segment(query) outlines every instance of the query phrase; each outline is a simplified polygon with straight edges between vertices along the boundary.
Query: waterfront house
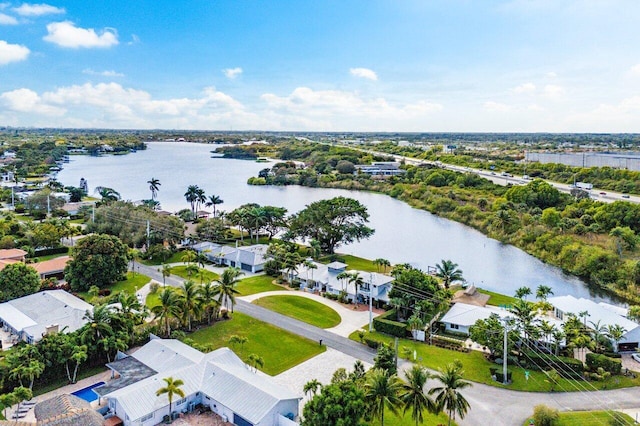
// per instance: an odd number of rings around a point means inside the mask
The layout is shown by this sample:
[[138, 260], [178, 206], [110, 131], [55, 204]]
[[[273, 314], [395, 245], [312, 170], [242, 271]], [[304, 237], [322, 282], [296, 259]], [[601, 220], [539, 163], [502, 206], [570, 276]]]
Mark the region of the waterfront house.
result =
[[61, 331], [70, 332], [78, 330], [87, 322], [84, 318], [87, 311], [93, 311], [93, 306], [63, 290], [46, 290], [2, 303], [0, 305], [0, 320], [3, 348], [20, 341], [24, 341], [28, 343], [37, 343], [44, 335]]
[[[101, 398], [106, 398], [109, 409], [107, 416], [119, 418], [125, 426], [134, 425], [139, 426], [156, 425], [170, 416], [175, 417], [194, 410], [197, 404], [207, 407], [227, 421], [239, 426], [290, 426], [299, 424], [294, 421], [298, 416], [298, 408], [301, 396], [278, 384], [269, 376], [248, 366], [228, 348], [221, 348], [205, 354], [177, 340], [155, 338], [138, 350], [107, 365], [118, 377], [95, 389]], [[185, 382], [181, 387], [185, 394], [184, 398], [173, 399], [170, 414], [167, 394], [156, 395], [157, 390], [165, 385], [163, 379], [168, 377]]]
[[267, 253], [268, 245], [262, 244], [234, 247], [221, 245], [209, 242], [202, 242], [190, 247], [197, 252], [202, 253], [212, 262], [218, 264], [237, 268], [243, 271], [254, 273], [262, 272], [267, 259]]
[[357, 291], [359, 302], [367, 301], [370, 295], [375, 300], [387, 303], [389, 302], [389, 294], [393, 282], [393, 278], [387, 275], [374, 272], [368, 272], [353, 270], [346, 271], [347, 265], [340, 262], [333, 262], [325, 265], [317, 262], [309, 262], [315, 267], [310, 267], [304, 264], [299, 264], [295, 271], [283, 271], [283, 277], [288, 280], [293, 276], [293, 280], [299, 282], [302, 290], [312, 291], [325, 292], [337, 295], [344, 291], [348, 300], [355, 301], [356, 295], [356, 291], [354, 283], [350, 283], [348, 278], [337, 278], [344, 272], [361, 276], [364, 282], [362, 286]]
[[369, 165], [355, 165], [356, 173], [362, 173], [367, 174], [373, 176], [395, 176], [400, 175], [406, 173], [406, 171], [399, 168], [401, 163], [395, 162], [373, 162]]

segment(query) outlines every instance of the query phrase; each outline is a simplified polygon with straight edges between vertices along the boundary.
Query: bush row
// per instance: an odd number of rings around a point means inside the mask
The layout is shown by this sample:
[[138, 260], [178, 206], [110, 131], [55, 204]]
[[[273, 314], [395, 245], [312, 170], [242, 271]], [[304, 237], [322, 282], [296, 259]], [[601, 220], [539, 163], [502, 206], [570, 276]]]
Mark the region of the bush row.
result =
[[621, 363], [619, 360], [613, 359], [601, 354], [591, 353], [587, 353], [585, 359], [587, 367], [590, 371], [597, 371], [600, 366], [603, 370], [615, 375], [620, 374], [621, 370]]
[[532, 370], [543, 371], [548, 371], [552, 369], [556, 370], [560, 376], [567, 378], [581, 379], [584, 368], [584, 364], [579, 360], [572, 358], [541, 354], [530, 352], [525, 352], [525, 355], [520, 362]]
[[376, 331], [398, 337], [407, 337], [409, 333], [408, 332], [406, 324], [391, 320], [390, 318], [396, 318], [396, 311], [397, 310], [393, 309], [373, 319], [373, 324]]
[[56, 248], [51, 248], [36, 250], [33, 257], [45, 256], [49, 255], [58, 254], [65, 254], [69, 252], [69, 248], [67, 247], [54, 247]]

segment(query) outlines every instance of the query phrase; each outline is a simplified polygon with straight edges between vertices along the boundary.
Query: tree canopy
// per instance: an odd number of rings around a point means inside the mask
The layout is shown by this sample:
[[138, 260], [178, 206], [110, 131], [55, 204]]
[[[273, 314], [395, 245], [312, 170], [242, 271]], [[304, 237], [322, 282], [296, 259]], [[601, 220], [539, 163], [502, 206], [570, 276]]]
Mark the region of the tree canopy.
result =
[[365, 225], [368, 221], [369, 215], [366, 207], [356, 200], [340, 196], [331, 199], [314, 202], [290, 218], [287, 238], [309, 238], [317, 240], [320, 244], [323, 251], [330, 253], [334, 253], [336, 247], [342, 244], [346, 244], [370, 237], [375, 231]]
[[0, 271], [0, 301], [3, 302], [17, 298], [37, 292], [40, 288], [40, 277], [35, 269], [20, 262], [16, 263], [10, 264]]
[[74, 291], [85, 291], [94, 285], [102, 288], [123, 279], [127, 270], [128, 262], [128, 249], [117, 237], [103, 234], [94, 234], [86, 237], [79, 241], [73, 251], [73, 258], [65, 269], [65, 277]]

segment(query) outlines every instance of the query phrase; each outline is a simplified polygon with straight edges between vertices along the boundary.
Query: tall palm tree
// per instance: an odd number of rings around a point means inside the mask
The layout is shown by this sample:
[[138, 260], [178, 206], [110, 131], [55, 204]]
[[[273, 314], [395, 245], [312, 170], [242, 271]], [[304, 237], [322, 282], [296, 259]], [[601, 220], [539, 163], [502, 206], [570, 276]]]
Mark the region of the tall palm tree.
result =
[[152, 307], [151, 311], [154, 315], [154, 317], [160, 319], [160, 321], [165, 323], [166, 335], [169, 336], [171, 332], [170, 323], [171, 319], [180, 317], [181, 312], [179, 298], [173, 288], [164, 288], [160, 294], [159, 297], [160, 304]]
[[172, 267], [170, 265], [164, 264], [163, 263], [161, 271], [163, 279], [163, 288], [166, 284], [166, 278], [170, 276], [172, 271]]
[[542, 301], [546, 301], [549, 295], [553, 295], [554, 293], [551, 287], [546, 285], [540, 285], [537, 287], [536, 294], [536, 298]]
[[195, 216], [196, 208], [195, 208], [198, 198], [198, 193], [199, 187], [196, 185], [189, 185], [184, 195], [187, 202], [191, 203], [190, 204], [194, 220], [196, 215]]
[[304, 384], [303, 391], [305, 395], [309, 393], [315, 396], [318, 390], [322, 388], [322, 384], [316, 379], [314, 379]]
[[196, 191], [196, 211], [198, 211], [201, 205], [205, 203], [206, 203], [207, 199], [204, 189], [200, 188], [199, 187]]
[[414, 365], [406, 373], [406, 381], [403, 385], [403, 390], [401, 395], [401, 399], [404, 407], [404, 413], [411, 410], [411, 416], [417, 426], [424, 421], [423, 413], [427, 411], [434, 414], [438, 411], [433, 400], [428, 396], [424, 389], [426, 382], [430, 376], [426, 369], [418, 365]]
[[180, 302], [182, 306], [183, 314], [187, 322], [189, 331], [192, 331], [192, 316], [197, 316], [201, 313], [202, 301], [201, 290], [200, 285], [190, 280], [185, 281], [181, 287]]
[[147, 183], [149, 184], [149, 188], [152, 196], [151, 199], [154, 200], [156, 199], [159, 188], [161, 185], [160, 181], [157, 179], [152, 177]]
[[231, 312], [233, 312], [233, 308], [235, 304], [235, 295], [240, 293], [235, 287], [239, 281], [238, 277], [243, 274], [238, 268], [229, 267], [224, 270], [220, 278], [215, 281], [219, 284], [215, 288], [219, 303], [228, 309], [231, 305]]
[[94, 307], [93, 311], [87, 310], [82, 318], [88, 322], [81, 328], [80, 337], [83, 344], [86, 344], [90, 347], [95, 347], [98, 341], [105, 337], [113, 334], [113, 330], [111, 326], [111, 310], [105, 305], [101, 305]]
[[615, 325], [608, 326], [606, 330], [607, 335], [614, 341], [614, 351], [618, 353], [619, 347], [619, 342], [625, 338], [624, 334], [628, 331], [624, 327], [618, 324], [613, 324]]
[[209, 282], [202, 285], [200, 290], [200, 294], [202, 302], [202, 307], [207, 317], [207, 323], [210, 324], [211, 322], [212, 313], [215, 313], [214, 317], [217, 317], [217, 313], [219, 309], [220, 303], [216, 299], [216, 287], [213, 283]]
[[364, 278], [357, 273], [351, 275], [348, 282], [353, 284], [355, 288], [355, 301], [356, 307], [358, 304], [358, 291], [365, 283]]
[[109, 204], [110, 202], [119, 200], [121, 197], [120, 193], [109, 187], [97, 186], [94, 192], [96, 192], [100, 195], [101, 199], [104, 204]]
[[185, 251], [181, 257], [182, 262], [188, 264], [195, 262], [197, 258], [197, 253], [193, 250], [189, 249]]
[[223, 201], [219, 196], [215, 195], [212, 195], [208, 197], [208, 198], [205, 205], [208, 207], [213, 207], [213, 215], [215, 218], [216, 214], [216, 206], [224, 203], [224, 199]]
[[450, 260], [441, 260], [441, 264], [436, 264], [436, 276], [442, 279], [444, 287], [447, 288], [453, 283], [457, 281], [464, 281], [463, 275], [463, 271], [458, 268], [458, 264], [453, 262]]
[[389, 410], [394, 414], [398, 415], [398, 408], [403, 404], [400, 396], [403, 386], [402, 380], [396, 374], [390, 375], [388, 371], [383, 369], [372, 369], [368, 374], [364, 387], [365, 391], [365, 400], [373, 413], [373, 416], [380, 419], [380, 425], [384, 426], [384, 415], [385, 409]]
[[601, 324], [601, 320], [596, 321], [598, 322], [589, 321], [593, 334], [594, 342], [595, 340], [596, 349], [603, 345], [601, 345], [602, 338], [606, 335], [607, 331], [607, 325]]
[[443, 385], [432, 388], [428, 391], [429, 395], [435, 395], [435, 403], [439, 410], [446, 410], [449, 418], [448, 426], [454, 418], [457, 413], [462, 420], [470, 407], [469, 403], [458, 390], [471, 386], [471, 383], [463, 380], [461, 369], [457, 366], [453, 364], [446, 365], [445, 372], [433, 376]]
[[253, 353], [249, 355], [248, 360], [249, 364], [254, 368], [254, 372], [257, 372], [258, 367], [263, 367], [264, 365], [264, 359], [260, 356], [254, 353]]
[[156, 391], [156, 395], [159, 396], [167, 393], [169, 404], [169, 417], [171, 423], [172, 419], [172, 403], [174, 395], [177, 395], [184, 399], [185, 394], [181, 387], [185, 383], [180, 379], [175, 379], [172, 377], [163, 378], [163, 380], [167, 385], [161, 388]]
[[517, 288], [515, 293], [515, 297], [519, 299], [526, 299], [526, 297], [532, 294], [531, 288], [525, 286]]

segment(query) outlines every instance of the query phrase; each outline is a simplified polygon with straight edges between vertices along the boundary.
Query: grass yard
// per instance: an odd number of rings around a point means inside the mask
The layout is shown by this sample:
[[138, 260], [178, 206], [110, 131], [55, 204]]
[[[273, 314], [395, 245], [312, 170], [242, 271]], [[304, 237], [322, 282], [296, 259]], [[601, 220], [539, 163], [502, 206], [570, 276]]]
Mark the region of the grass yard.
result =
[[133, 294], [136, 290], [141, 288], [148, 283], [151, 279], [150, 277], [139, 273], [135, 273], [135, 275], [131, 272], [127, 272], [127, 279], [123, 281], [120, 281], [110, 287], [112, 293], [123, 292]]
[[69, 251], [68, 253], [63, 253], [53, 254], [41, 256], [36, 256], [36, 257], [31, 260], [33, 260], [37, 262], [41, 262], [64, 256], [68, 256], [70, 255]]
[[266, 275], [259, 275], [240, 280], [236, 287], [241, 296], [245, 296], [258, 293], [273, 291], [288, 290], [288, 288], [273, 283], [274, 279], [273, 277]]
[[[399, 349], [405, 346], [417, 352], [418, 363], [428, 368], [437, 370], [457, 359], [462, 363], [464, 371], [463, 375], [466, 380], [519, 391], [548, 392], [552, 389], [550, 384], [545, 381], [546, 377], [545, 373], [538, 371], [530, 371], [529, 381], [525, 377], [524, 369], [510, 364], [509, 369], [512, 373], [512, 383], [506, 386], [493, 380], [490, 374], [489, 368], [494, 367], [500, 369], [501, 365], [493, 364], [487, 361], [481, 352], [475, 351], [464, 353], [445, 349], [406, 339], [399, 339]], [[624, 376], [615, 376], [599, 382], [589, 382], [565, 379], [561, 379], [556, 387], [557, 392], [582, 390], [611, 389], [640, 386], [640, 378], [635, 379]], [[393, 337], [374, 332], [369, 337], [382, 342], [393, 343]], [[357, 330], [349, 336], [352, 340], [359, 341]]]
[[518, 300], [514, 297], [509, 296], [494, 292], [478, 288], [478, 291], [483, 294], [489, 295], [490, 299], [488, 300], [487, 304], [495, 306], [506, 305], [512, 305]]
[[177, 266], [171, 266], [171, 274], [176, 275], [184, 279], [190, 279], [198, 283], [203, 282], [210, 282], [216, 280], [221, 277], [218, 274], [208, 270], [202, 268], [198, 268], [198, 272], [193, 272], [190, 276], [187, 272], [187, 265], [181, 265]]
[[[385, 412], [384, 421], [384, 426], [414, 426], [415, 422], [411, 417], [410, 411], [404, 414], [401, 409], [399, 413], [398, 417], [387, 409]], [[423, 425], [448, 425], [448, 418], [446, 414], [442, 413], [436, 415], [434, 414], [425, 413], [423, 420], [420, 424]], [[379, 426], [379, 420], [377, 419], [365, 424], [372, 426]], [[451, 423], [452, 426], [457, 425], [453, 420]]]
[[184, 255], [184, 251], [179, 251], [172, 254], [169, 258], [165, 260], [161, 259], [150, 259], [152, 260], [144, 259], [139, 259], [140, 263], [151, 266], [163, 265], [161, 264], [165, 263], [170, 264], [182, 262], [182, 256]]
[[[38, 382], [34, 383], [33, 394], [34, 397], [57, 389], [61, 387], [69, 384], [66, 375], [65, 376], [55, 381], [44, 384]], [[78, 381], [106, 371], [105, 365], [99, 365], [101, 366], [89, 367], [83, 366], [79, 368], [77, 378]], [[73, 370], [70, 371], [73, 373]]]
[[264, 361], [263, 371], [270, 375], [276, 375], [325, 351], [326, 346], [319, 346], [317, 342], [306, 339], [284, 330], [246, 315], [237, 312], [232, 314], [232, 319], [219, 322], [188, 335], [192, 339], [199, 344], [210, 345], [215, 349], [222, 347], [229, 347], [229, 338], [233, 335], [245, 336], [249, 340], [242, 346], [230, 347], [241, 358], [246, 360], [250, 354], [254, 353], [262, 357]]
[[[592, 426], [608, 425], [614, 415], [625, 423], [615, 423], [617, 424], [630, 426], [636, 424], [633, 418], [626, 414], [614, 411], [574, 411], [572, 412], [561, 412], [558, 422], [553, 425], [558, 426]], [[529, 426], [532, 417], [523, 422], [523, 426]]]
[[275, 296], [266, 296], [256, 300], [253, 303], [281, 314], [304, 322], [317, 327], [324, 328], [331, 328], [338, 325], [341, 321], [341, 317], [336, 311], [329, 307], [316, 301], [300, 296], [294, 295], [290, 296], [286, 295], [277, 295]]
[[149, 309], [153, 308], [155, 306], [160, 305], [160, 300], [159, 298], [160, 290], [155, 293], [150, 293], [148, 294], [146, 299], [145, 304]]

